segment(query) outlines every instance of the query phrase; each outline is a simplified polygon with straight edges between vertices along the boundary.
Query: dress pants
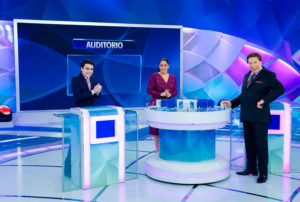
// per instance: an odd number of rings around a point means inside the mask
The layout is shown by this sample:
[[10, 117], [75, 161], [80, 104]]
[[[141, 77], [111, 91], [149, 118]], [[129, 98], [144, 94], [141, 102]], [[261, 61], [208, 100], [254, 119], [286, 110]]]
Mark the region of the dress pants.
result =
[[246, 150], [247, 164], [247, 169], [255, 171], [256, 169], [257, 171], [257, 163], [258, 165], [258, 170], [260, 174], [267, 174], [268, 168], [268, 123], [261, 123], [255, 122], [243, 121], [244, 131], [245, 146]]

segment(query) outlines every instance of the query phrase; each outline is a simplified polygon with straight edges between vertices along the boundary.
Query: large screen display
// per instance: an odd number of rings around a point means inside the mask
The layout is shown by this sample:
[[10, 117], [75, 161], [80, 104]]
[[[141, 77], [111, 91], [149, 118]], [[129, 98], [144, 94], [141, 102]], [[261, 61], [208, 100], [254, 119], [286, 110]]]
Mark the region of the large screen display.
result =
[[16, 58], [17, 110], [21, 111], [28, 110], [46, 110], [67, 109], [74, 106], [74, 99], [70, 83], [72, 77], [80, 74], [80, 64], [83, 59], [91, 59], [95, 64], [93, 75], [103, 87], [100, 97], [95, 100], [95, 105], [114, 105], [124, 107], [144, 107], [151, 97], [146, 91], [149, 79], [151, 74], [158, 71], [158, 64], [161, 57], [167, 57], [170, 64], [169, 73], [175, 75], [177, 79], [178, 95], [180, 91], [180, 76], [182, 32], [181, 26], [167, 26], [115, 24], [71, 22], [22, 20], [14, 20], [16, 49], [15, 47]]

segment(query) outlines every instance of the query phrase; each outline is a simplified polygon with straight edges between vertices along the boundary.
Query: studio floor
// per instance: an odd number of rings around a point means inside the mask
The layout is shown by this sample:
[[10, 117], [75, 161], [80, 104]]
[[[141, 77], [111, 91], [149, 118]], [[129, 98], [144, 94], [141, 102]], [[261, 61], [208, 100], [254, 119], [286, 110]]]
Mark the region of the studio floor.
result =
[[[154, 145], [151, 137], [146, 137], [139, 141], [138, 158], [135, 162], [126, 162], [137, 165], [137, 178], [129, 180], [123, 183], [96, 188], [88, 190], [78, 190], [62, 193], [62, 159], [61, 138], [32, 136], [0, 135], [0, 201], [7, 202], [23, 201], [28, 202], [43, 201], [107, 201], [112, 202], [116, 201], [133, 202], [137, 201], [148, 202], [161, 201], [165, 202], [174, 201], [237, 201], [250, 202], [287, 201], [300, 202], [300, 173], [295, 171], [289, 174], [276, 173], [270, 174], [267, 182], [263, 184], [256, 184], [256, 176], [239, 176], [235, 174], [235, 170], [230, 170], [230, 177], [222, 181], [210, 184], [190, 185], [169, 184], [152, 179], [145, 175], [144, 169], [144, 165], [147, 158], [154, 153]], [[229, 142], [221, 138], [217, 139], [217, 153], [221, 153], [226, 157], [229, 151]], [[298, 154], [292, 154], [299, 157], [300, 150], [297, 149]], [[131, 151], [134, 155], [137, 151]]]

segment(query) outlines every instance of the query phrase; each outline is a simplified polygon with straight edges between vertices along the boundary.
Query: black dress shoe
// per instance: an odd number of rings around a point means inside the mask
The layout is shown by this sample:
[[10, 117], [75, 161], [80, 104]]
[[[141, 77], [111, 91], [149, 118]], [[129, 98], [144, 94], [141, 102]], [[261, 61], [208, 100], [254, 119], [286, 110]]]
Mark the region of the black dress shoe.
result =
[[268, 175], [266, 174], [260, 174], [257, 180], [257, 183], [265, 183], [267, 180], [268, 179]]
[[258, 174], [258, 172], [256, 171], [245, 169], [247, 170], [236, 172], [238, 175], [248, 175], [253, 174], [251, 175], [257, 176]]

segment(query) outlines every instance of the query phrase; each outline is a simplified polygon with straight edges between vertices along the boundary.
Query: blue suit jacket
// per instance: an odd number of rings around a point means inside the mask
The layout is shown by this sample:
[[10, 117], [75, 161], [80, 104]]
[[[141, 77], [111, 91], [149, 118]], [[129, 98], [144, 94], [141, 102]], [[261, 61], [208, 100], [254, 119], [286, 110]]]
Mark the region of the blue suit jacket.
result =
[[[255, 77], [247, 89], [247, 82], [251, 72], [249, 72], [245, 75], [242, 88], [242, 92], [238, 97], [231, 101], [233, 109], [234, 108], [241, 104], [241, 121], [257, 122], [264, 123], [270, 123], [270, 109], [269, 104], [277, 98], [284, 93], [285, 90], [282, 84], [276, 79], [276, 74], [268, 70], [263, 67], [263, 68], [256, 77]], [[262, 109], [257, 108], [257, 102], [261, 100], [262, 98], [265, 103]]]
[[[95, 95], [97, 94], [92, 95], [91, 91], [89, 91], [87, 83], [81, 72], [80, 74], [75, 77], [72, 78], [71, 83], [72, 90], [75, 100], [75, 107], [79, 107], [94, 106], [94, 99], [99, 96]], [[93, 89], [96, 84], [97, 86], [97, 82], [95, 78], [91, 77], [90, 78], [91, 89]]]

